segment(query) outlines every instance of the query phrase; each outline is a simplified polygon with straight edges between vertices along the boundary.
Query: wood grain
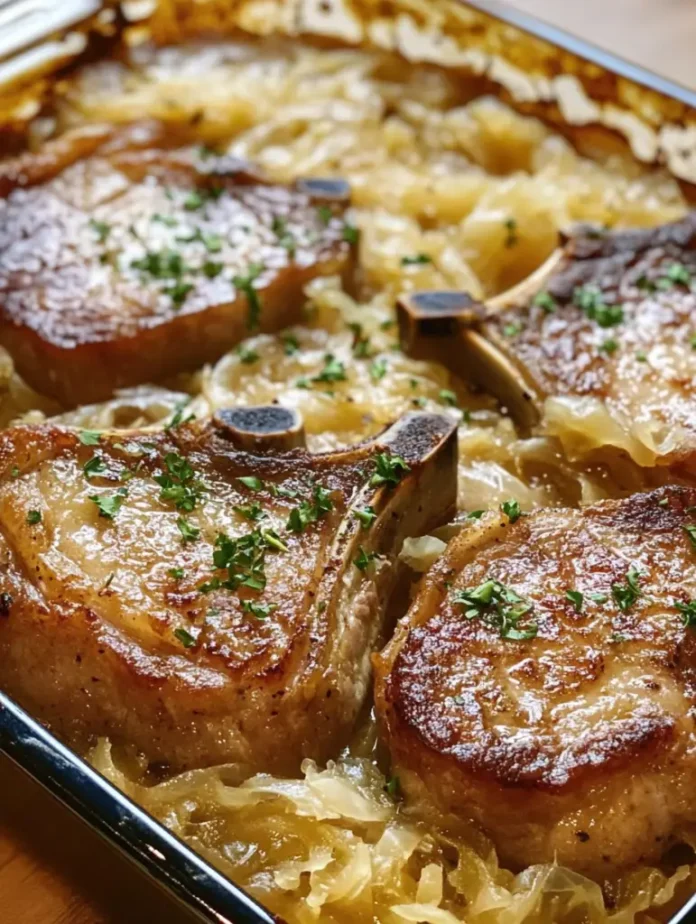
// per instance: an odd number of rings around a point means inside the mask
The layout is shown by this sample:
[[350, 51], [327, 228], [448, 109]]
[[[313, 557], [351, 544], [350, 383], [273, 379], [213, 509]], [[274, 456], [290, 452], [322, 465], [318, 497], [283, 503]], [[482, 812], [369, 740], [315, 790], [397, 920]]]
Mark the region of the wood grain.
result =
[[[7, 762], [0, 760], [0, 921], [9, 924], [167, 924], [190, 924], [190, 919], [73, 816]], [[696, 89], [696, 67], [692, 51], [696, 44], [696, 8], [692, 0], [585, 0], [581, 3], [570, 3], [565, 0], [510, 0], [511, 4]]]
[[696, 60], [693, 50], [696, 44], [696, 3], [692, 0], [584, 0], [574, 3], [567, 0], [507, 0], [507, 5], [529, 13], [547, 22], [565, 29], [573, 34], [696, 90]]

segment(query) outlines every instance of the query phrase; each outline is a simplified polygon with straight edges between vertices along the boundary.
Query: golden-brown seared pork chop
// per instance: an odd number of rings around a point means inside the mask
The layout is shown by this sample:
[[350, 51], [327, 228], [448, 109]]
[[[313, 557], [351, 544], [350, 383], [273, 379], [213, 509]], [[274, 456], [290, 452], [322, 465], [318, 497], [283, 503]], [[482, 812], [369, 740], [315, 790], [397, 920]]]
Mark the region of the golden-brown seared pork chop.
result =
[[439, 358], [460, 374], [473, 375], [527, 426], [542, 422], [546, 430], [560, 437], [573, 455], [609, 446], [617, 447], [643, 466], [668, 465], [696, 472], [696, 231], [696, 211], [678, 222], [653, 229], [604, 233], [581, 228], [539, 271], [519, 286], [481, 306], [462, 293], [419, 293], [402, 298], [398, 309], [403, 347], [414, 355]]
[[447, 416], [409, 414], [374, 442], [333, 454], [312, 455], [302, 448], [253, 454], [234, 447], [238, 434], [224, 414], [216, 424], [188, 424], [164, 433], [95, 436], [50, 425], [12, 428], [0, 435], [0, 602], [0, 681], [2, 688], [68, 740], [80, 746], [97, 734], [134, 744], [149, 757], [181, 768], [231, 762], [244, 774], [257, 771], [295, 773], [302, 758], [328, 759], [345, 741], [369, 687], [370, 655], [383, 630], [385, 602], [395, 575], [395, 559], [403, 539], [452, 515], [456, 490], [456, 427]]
[[696, 695], [696, 489], [674, 487], [577, 510], [544, 510], [510, 523], [506, 515], [490, 513], [457, 537], [425, 580], [415, 602], [382, 655], [376, 658], [378, 709], [402, 788], [418, 811], [436, 813], [453, 825], [472, 819], [492, 836], [503, 862], [520, 868], [552, 860], [599, 877], [626, 865], [658, 858], [683, 821], [696, 819], [696, 736], [693, 729]]
[[36, 156], [2, 166], [0, 189], [7, 197], [0, 201], [0, 342], [10, 350], [20, 374], [35, 388], [70, 405], [107, 398], [115, 388], [151, 381], [216, 359], [252, 330], [276, 330], [298, 320], [305, 284], [316, 275], [349, 272], [354, 232], [347, 232], [342, 214], [348, 198], [346, 185], [338, 181], [306, 181], [291, 188], [269, 185], [239, 162], [190, 147], [168, 150], [157, 146], [163, 139], [145, 125], [119, 133], [100, 131], [76, 133]]
[[607, 233], [583, 230], [568, 240], [561, 261], [540, 289], [522, 304], [497, 314], [485, 329], [497, 348], [517, 365], [533, 391], [547, 402], [544, 411], [549, 426], [583, 449], [606, 444], [626, 449], [640, 465], [683, 464], [696, 473], [696, 237], [696, 211], [678, 222], [653, 229]]

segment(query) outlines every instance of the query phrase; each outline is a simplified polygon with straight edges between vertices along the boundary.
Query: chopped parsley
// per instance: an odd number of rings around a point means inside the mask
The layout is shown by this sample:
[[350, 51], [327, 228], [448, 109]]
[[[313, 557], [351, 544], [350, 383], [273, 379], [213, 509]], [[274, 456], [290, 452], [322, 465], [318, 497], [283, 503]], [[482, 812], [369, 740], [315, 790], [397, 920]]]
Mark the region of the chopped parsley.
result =
[[504, 336], [509, 337], [513, 337], [519, 334], [522, 330], [522, 325], [519, 323], [509, 323], [504, 325], [502, 329]]
[[264, 487], [264, 482], [256, 476], [244, 476], [237, 479], [241, 484], [253, 491], [261, 491]]
[[94, 456], [84, 464], [83, 469], [84, 475], [89, 478], [90, 477], [101, 473], [106, 470], [106, 466], [103, 460], [97, 456]]
[[268, 550], [287, 551], [287, 547], [273, 530], [256, 529], [250, 533], [239, 537], [232, 538], [223, 533], [219, 534], [215, 541], [215, 547], [213, 553], [213, 564], [216, 569], [226, 570], [228, 576], [223, 580], [216, 577], [199, 589], [205, 592], [220, 588], [235, 590], [241, 586], [260, 591], [264, 590], [266, 585], [265, 564], [265, 555]]
[[657, 287], [661, 289], [667, 289], [677, 285], [681, 285], [689, 287], [692, 279], [691, 274], [687, 268], [681, 263], [675, 262], [669, 266], [664, 277], [660, 278], [657, 283]]
[[333, 212], [330, 206], [326, 205], [320, 205], [317, 209], [317, 215], [320, 222], [326, 226], [330, 223], [333, 217]]
[[200, 535], [200, 529], [191, 523], [184, 517], [182, 516], [177, 518], [177, 526], [182, 537], [183, 542], [192, 542], [197, 540]]
[[258, 361], [260, 357], [258, 352], [250, 348], [243, 345], [240, 345], [237, 350], [237, 355], [238, 353], [241, 362], [245, 364], [252, 364]]
[[184, 569], [179, 567], [175, 567], [168, 569], [167, 573], [176, 580], [180, 580], [184, 578], [185, 574]]
[[26, 516], [26, 521], [28, 525], [35, 525], [41, 522], [42, 518], [42, 513], [38, 510], [29, 510]]
[[272, 229], [278, 240], [279, 245], [286, 249], [291, 257], [295, 254], [297, 246], [294, 236], [288, 229], [286, 219], [280, 216], [274, 216], [272, 224]]
[[289, 531], [299, 533], [303, 531], [309, 525], [323, 518], [334, 506], [327, 490], [316, 484], [313, 493], [313, 498], [311, 502], [306, 500], [302, 501], [299, 506], [293, 508], [290, 512], [286, 526]]
[[632, 565], [628, 571], [625, 584], [612, 583], [611, 589], [613, 598], [622, 613], [627, 613], [642, 594], [639, 584], [639, 580], [641, 573]]
[[618, 341], [614, 338], [610, 338], [600, 343], [599, 350], [608, 354], [609, 355], [613, 354], [618, 349], [619, 345]]
[[595, 321], [603, 328], [608, 328], [620, 324], [624, 319], [623, 307], [619, 305], [609, 305], [605, 303], [602, 292], [596, 287], [587, 285], [575, 288], [573, 295], [573, 303], [584, 311], [588, 318]]
[[347, 223], [344, 226], [342, 233], [343, 240], [352, 245], [357, 244], [360, 234], [359, 229]]
[[366, 552], [360, 545], [358, 554], [354, 561], [354, 565], [361, 571], [366, 571], [370, 564], [375, 560], [377, 556], [375, 552]]
[[684, 525], [683, 528], [687, 535], [690, 541], [692, 548], [696, 551], [696, 525]]
[[505, 220], [504, 225], [506, 232], [505, 246], [508, 248], [515, 246], [519, 240], [519, 236], [517, 232], [518, 224], [514, 217], [511, 217]]
[[504, 501], [499, 507], [508, 518], [511, 524], [515, 522], [523, 515], [518, 501], [514, 500]]
[[113, 520], [121, 508], [127, 495], [127, 490], [121, 487], [115, 494], [107, 495], [109, 494], [93, 495], [88, 498], [95, 503], [99, 512], [99, 516], [108, 519]]
[[186, 630], [182, 628], [177, 628], [173, 633], [176, 639], [187, 649], [193, 647], [196, 641], [193, 635], [192, 635]]
[[192, 283], [178, 282], [173, 285], [165, 287], [162, 290], [163, 294], [167, 295], [171, 300], [173, 305], [178, 308], [182, 305], [190, 292], [194, 287]]
[[253, 284], [255, 280], [259, 277], [264, 270], [263, 264], [257, 263], [252, 263], [248, 269], [246, 275], [240, 275], [234, 276], [232, 281], [234, 286], [245, 294], [247, 299], [248, 307], [247, 325], [250, 330], [254, 330], [259, 326], [261, 311], [261, 302], [259, 294]]
[[266, 515], [262, 507], [257, 503], [256, 502], [245, 506], [235, 506], [234, 510], [247, 520], [254, 522], [258, 521]]
[[388, 779], [386, 784], [384, 787], [385, 792], [392, 798], [399, 798], [400, 794], [400, 786], [399, 777], [393, 776]]
[[382, 359], [376, 359], [370, 367], [370, 377], [376, 382], [381, 380], [386, 374], [388, 368], [386, 360]]
[[581, 613], [583, 608], [584, 596], [581, 592], [574, 590], [568, 590], [565, 595], [567, 600], [569, 600], [573, 605], [577, 613]]
[[537, 294], [532, 303], [547, 313], [552, 313], [557, 309], [557, 304], [554, 298], [549, 292], [543, 291]]
[[429, 255], [422, 253], [401, 257], [401, 265], [405, 266], [422, 265], [433, 263], [432, 259]]
[[183, 202], [183, 206], [186, 210], [193, 211], [199, 209], [204, 203], [204, 199], [200, 192], [196, 190], [193, 190], [188, 193]]
[[184, 458], [175, 452], [170, 452], [165, 457], [164, 461], [167, 472], [154, 476], [154, 480], [160, 485], [161, 489], [159, 496], [160, 500], [173, 502], [177, 509], [189, 512], [194, 509], [203, 492], [203, 485], [195, 476], [194, 470]]
[[136, 259], [131, 262], [131, 267], [158, 279], [170, 279], [180, 277], [187, 268], [180, 254], [176, 250], [166, 249], [158, 252], [148, 251], [144, 257]]
[[683, 603], [675, 600], [674, 603], [675, 607], [682, 613], [683, 627], [696, 628], [696, 600], [693, 600], [688, 603]]
[[109, 235], [111, 230], [111, 226], [105, 222], [93, 219], [90, 219], [89, 226], [95, 233], [99, 242], [104, 243]]
[[368, 505], [361, 509], [354, 511], [354, 516], [360, 521], [362, 528], [366, 530], [370, 528], [377, 515], [373, 507]]
[[467, 514], [467, 519], [473, 519], [477, 520], [481, 518], [487, 511], [484, 509], [480, 509], [478, 510], [474, 510]]
[[498, 630], [501, 638], [514, 641], [521, 641], [535, 638], [538, 631], [537, 623], [529, 622], [522, 629], [519, 622], [533, 610], [532, 602], [520, 596], [513, 590], [497, 580], [489, 579], [477, 587], [454, 592], [451, 602], [464, 608], [464, 616], [468, 619], [480, 619], [489, 626]]
[[174, 409], [171, 419], [166, 423], [164, 429], [167, 431], [176, 428], [189, 422], [195, 419], [195, 416], [192, 412], [184, 416], [184, 412], [191, 399], [187, 397], [177, 404]]
[[607, 594], [599, 592], [594, 592], [587, 595], [592, 601], [597, 603], [602, 604], [607, 602], [609, 598]]
[[451, 407], [455, 407], [458, 405], [458, 401], [456, 393], [450, 390], [446, 389], [441, 389], [438, 395], [439, 400], [446, 405]]
[[216, 278], [222, 271], [224, 267], [222, 262], [206, 261], [201, 268], [201, 270], [206, 277], [206, 278], [211, 279]]
[[277, 609], [277, 604], [264, 604], [249, 600], [242, 600], [241, 603], [242, 610], [247, 613], [250, 613], [258, 619], [265, 619], [269, 617], [273, 611]]
[[338, 360], [331, 354], [326, 354], [324, 368], [311, 380], [315, 382], [333, 382], [346, 380], [346, 374], [344, 364]]
[[282, 339], [285, 355], [290, 356], [295, 355], [299, 349], [299, 343], [296, 337], [292, 335], [284, 335]]
[[370, 480], [370, 486], [376, 486], [384, 484], [393, 486], [399, 483], [405, 475], [410, 472], [410, 468], [404, 459], [398, 455], [392, 456], [389, 452], [378, 453], [375, 458], [375, 471]]
[[78, 434], [78, 438], [81, 443], [86, 446], [94, 446], [99, 444], [101, 435], [99, 431], [83, 430]]

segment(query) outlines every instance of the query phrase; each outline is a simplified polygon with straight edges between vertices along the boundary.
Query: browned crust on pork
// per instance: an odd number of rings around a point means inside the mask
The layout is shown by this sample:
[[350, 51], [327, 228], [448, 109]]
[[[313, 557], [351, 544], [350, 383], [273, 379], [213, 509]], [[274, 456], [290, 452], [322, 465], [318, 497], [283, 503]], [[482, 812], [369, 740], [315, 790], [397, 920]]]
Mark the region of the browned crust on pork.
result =
[[[696, 637], [675, 605], [696, 598], [696, 553], [685, 526], [696, 526], [696, 489], [672, 487], [618, 501], [607, 501], [579, 511], [542, 511], [511, 524], [504, 515], [490, 514], [451, 543], [445, 555], [426, 578], [416, 601], [377, 663], [376, 705], [402, 786], [417, 808], [439, 812], [446, 823], [476, 822], [491, 834], [504, 860], [519, 867], [555, 859], [595, 875], [660, 854], [681, 819], [694, 815], [682, 793], [695, 781], [693, 711], [696, 701]], [[538, 637], [523, 641], [507, 640], [480, 618], [467, 619], [451, 595], [458, 589], [475, 587], [493, 577], [533, 602]], [[613, 600], [612, 586], [624, 586], [631, 563], [640, 571], [641, 597], [624, 613]], [[628, 811], [634, 805], [635, 833], [624, 839], [622, 824], [607, 813]], [[565, 593], [576, 588], [585, 595], [581, 613]], [[607, 603], [593, 602], [591, 594], [606, 594]], [[635, 788], [643, 786], [647, 795], [636, 800]], [[583, 837], [592, 824], [593, 839]]]
[[[163, 378], [217, 359], [252, 331], [275, 331], [299, 320], [306, 284], [317, 275], [350, 274], [355, 248], [344, 238], [343, 201], [327, 203], [300, 187], [273, 187], [248, 166], [229, 158], [198, 154], [196, 148], [171, 149], [177, 138], [164, 139], [161, 131], [146, 125], [114, 131], [104, 128], [77, 132], [53, 143], [47, 150], [3, 165], [0, 181], [0, 269], [0, 342], [10, 351], [20, 374], [36, 389], [69, 405], [102, 400], [118, 388]], [[151, 253], [178, 253], [184, 268], [181, 274], [161, 277], [133, 265]], [[261, 303], [257, 321], [252, 316], [247, 292], [232, 282], [235, 277], [245, 278], [255, 263], [265, 268], [252, 282]], [[191, 209], [191, 192], [202, 195], [202, 206]], [[285, 227], [297, 245], [288, 245]]]

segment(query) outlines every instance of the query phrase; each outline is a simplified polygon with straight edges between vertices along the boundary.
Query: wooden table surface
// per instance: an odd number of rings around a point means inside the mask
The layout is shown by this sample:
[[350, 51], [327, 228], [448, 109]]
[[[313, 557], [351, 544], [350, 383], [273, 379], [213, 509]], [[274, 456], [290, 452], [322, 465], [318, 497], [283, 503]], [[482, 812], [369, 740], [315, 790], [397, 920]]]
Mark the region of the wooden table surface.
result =
[[[5, 924], [185, 924], [191, 920], [82, 824], [6, 761], [0, 760], [0, 923]], [[696, 45], [696, 0], [585, 0], [581, 3], [570, 3], [565, 0], [510, 0], [511, 4], [696, 89], [696, 67], [693, 50]]]

